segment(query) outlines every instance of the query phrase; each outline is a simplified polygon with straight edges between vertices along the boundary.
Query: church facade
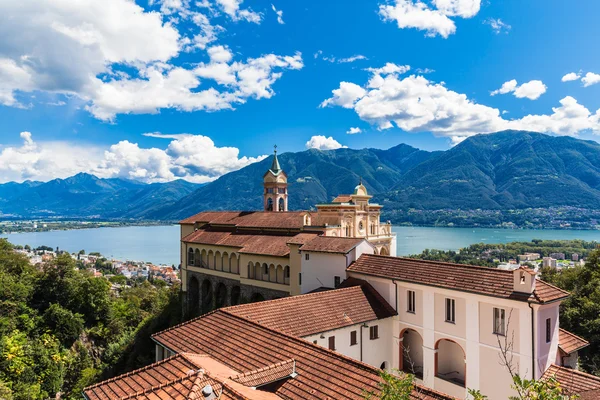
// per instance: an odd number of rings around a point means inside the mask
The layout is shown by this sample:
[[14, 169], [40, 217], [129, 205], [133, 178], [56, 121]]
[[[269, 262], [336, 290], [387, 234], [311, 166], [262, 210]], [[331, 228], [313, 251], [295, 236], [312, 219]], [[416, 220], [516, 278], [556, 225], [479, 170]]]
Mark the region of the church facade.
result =
[[[316, 211], [288, 211], [288, 187], [287, 176], [281, 167], [275, 150], [271, 166], [263, 176], [263, 211], [241, 212], [235, 211], [201, 212], [180, 222], [181, 240], [182, 289], [189, 313], [196, 314], [224, 306], [296, 295], [320, 288], [335, 288], [345, 274], [344, 269], [362, 253], [396, 255], [396, 238], [392, 232], [390, 223], [380, 223], [381, 206], [370, 202], [371, 197], [361, 181], [352, 194], [338, 196], [330, 203], [316, 205]], [[303, 281], [303, 269], [311, 269], [315, 259], [328, 259], [331, 264], [337, 266], [332, 279], [313, 279], [316, 275], [311, 272], [309, 281], [306, 273]]]

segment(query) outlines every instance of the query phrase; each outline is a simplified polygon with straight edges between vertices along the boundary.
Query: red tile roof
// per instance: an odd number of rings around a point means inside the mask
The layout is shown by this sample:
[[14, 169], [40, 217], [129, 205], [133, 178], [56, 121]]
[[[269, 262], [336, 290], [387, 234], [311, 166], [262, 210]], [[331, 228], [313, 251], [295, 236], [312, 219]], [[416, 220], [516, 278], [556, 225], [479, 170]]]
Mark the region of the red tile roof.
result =
[[215, 245], [240, 248], [239, 253], [259, 254], [286, 257], [290, 251], [287, 243], [292, 241], [299, 244], [303, 244], [316, 237], [318, 233], [299, 233], [295, 235], [276, 235], [229, 232], [207, 229], [198, 229], [181, 240], [186, 243], [191, 243]]
[[359, 259], [348, 267], [348, 272], [384, 277], [397, 280], [442, 288], [516, 300], [545, 303], [565, 298], [570, 294], [565, 291], [540, 280], [536, 280], [536, 287], [532, 296], [513, 291], [513, 272], [492, 268], [414, 259], [379, 255], [363, 254]]
[[[204, 354], [234, 370], [243, 373], [292, 359], [296, 361], [296, 370], [298, 375], [294, 378], [285, 380], [273, 389], [277, 396], [289, 400], [314, 399], [348, 399], [363, 400], [366, 392], [373, 392], [376, 398], [380, 392], [379, 384], [381, 380], [378, 370], [368, 365], [300, 339], [265, 327], [238, 316], [228, 311], [222, 309], [153, 335], [155, 341], [176, 352], [191, 352]], [[450, 399], [450, 397], [419, 386], [419, 397], [425, 399]]]
[[582, 338], [576, 335], [561, 328], [559, 331], [559, 349], [565, 353], [570, 354], [585, 347], [589, 345], [589, 342]]
[[395, 310], [365, 281], [354, 280], [353, 285], [362, 285], [327, 291], [289, 297], [273, 300], [228, 307], [224, 309], [230, 313], [272, 329], [294, 336], [303, 337], [352, 325], [389, 317], [396, 315]]
[[186, 398], [198, 385], [202, 385], [200, 389], [209, 383], [216, 391], [221, 391], [222, 387], [219, 383], [206, 376], [199, 376], [196, 371], [197, 367], [182, 355], [177, 355], [159, 362], [89, 387], [84, 389], [84, 393], [89, 400], [108, 400], [129, 398], [133, 395], [139, 399], [147, 398], [149, 394], [164, 394], [169, 393], [170, 397], [160, 397], [165, 399]]
[[335, 253], [340, 253], [345, 254], [349, 252], [365, 240], [361, 238], [347, 238], [328, 236], [317, 236], [303, 245], [299, 250], [306, 251], [324, 252]]
[[250, 387], [258, 387], [290, 377], [295, 373], [295, 360], [291, 359], [254, 370], [248, 371], [242, 374], [232, 377], [233, 382], [234, 381]]
[[600, 394], [600, 377], [553, 364], [546, 370], [541, 379], [544, 380], [552, 377], [558, 381], [563, 389], [563, 393], [570, 395], [574, 394], [579, 395], [579, 400], [584, 399], [589, 400], [594, 399], [598, 399], [597, 395]]
[[340, 194], [331, 202], [336, 203], [347, 203], [351, 201], [352, 201], [352, 195], [346, 194]]
[[304, 224], [304, 215], [308, 213], [304, 211], [272, 212], [256, 211], [247, 211], [243, 212], [233, 211], [210, 211], [206, 212], [202, 212], [193, 216], [180, 221], [180, 224], [188, 224], [201, 223], [215, 225], [229, 225], [244, 228], [264, 228], [287, 229], [293, 229], [298, 230], [303, 228]]

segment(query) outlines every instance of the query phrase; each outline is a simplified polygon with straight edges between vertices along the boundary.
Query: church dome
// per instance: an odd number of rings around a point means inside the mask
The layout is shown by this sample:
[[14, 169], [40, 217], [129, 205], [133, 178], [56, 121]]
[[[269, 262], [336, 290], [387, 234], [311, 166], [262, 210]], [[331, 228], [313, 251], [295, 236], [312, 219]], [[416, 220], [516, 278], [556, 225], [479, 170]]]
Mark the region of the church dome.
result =
[[361, 196], [367, 196], [368, 194], [366, 187], [361, 183], [355, 187], [354, 191], [354, 195]]

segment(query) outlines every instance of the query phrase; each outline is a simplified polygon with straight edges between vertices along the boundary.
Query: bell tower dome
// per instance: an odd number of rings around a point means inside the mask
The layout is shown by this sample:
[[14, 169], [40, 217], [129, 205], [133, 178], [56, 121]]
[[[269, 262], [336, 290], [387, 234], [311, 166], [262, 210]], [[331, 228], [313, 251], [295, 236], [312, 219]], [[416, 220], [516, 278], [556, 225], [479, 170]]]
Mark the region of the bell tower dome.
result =
[[288, 201], [287, 180], [287, 176], [280, 166], [277, 156], [277, 147], [275, 144], [274, 149], [274, 154], [271, 167], [263, 176], [264, 194], [264, 211], [288, 211]]

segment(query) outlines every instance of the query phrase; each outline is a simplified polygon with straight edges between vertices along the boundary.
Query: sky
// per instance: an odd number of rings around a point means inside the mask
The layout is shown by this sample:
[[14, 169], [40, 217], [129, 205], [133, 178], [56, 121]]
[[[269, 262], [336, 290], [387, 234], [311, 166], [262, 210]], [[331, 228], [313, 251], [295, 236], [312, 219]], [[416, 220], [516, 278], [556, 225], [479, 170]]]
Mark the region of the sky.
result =
[[600, 59], [598, 49], [600, 1], [566, 2], [562, 0], [317, 0], [293, 1], [271, 0], [48, 0], [24, 1], [0, 0], [0, 182], [63, 178], [82, 172], [154, 183], [178, 179], [204, 183], [269, 156], [277, 143], [279, 153], [314, 148], [324, 151], [341, 147], [385, 149], [403, 143], [426, 150], [446, 150], [472, 135], [510, 129], [520, 129], [596, 140], [600, 138]]

